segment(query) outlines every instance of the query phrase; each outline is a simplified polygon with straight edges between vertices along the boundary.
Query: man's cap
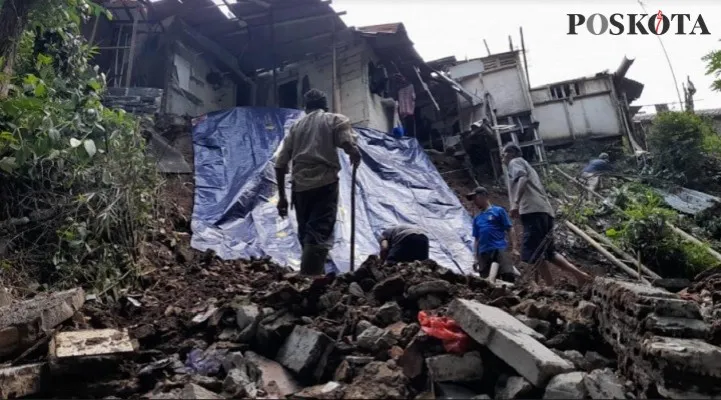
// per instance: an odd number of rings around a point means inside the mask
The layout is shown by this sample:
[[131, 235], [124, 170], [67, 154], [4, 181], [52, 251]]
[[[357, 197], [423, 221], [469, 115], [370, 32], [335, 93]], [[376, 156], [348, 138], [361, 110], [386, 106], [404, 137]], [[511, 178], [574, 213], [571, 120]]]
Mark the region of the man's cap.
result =
[[477, 187], [471, 192], [466, 195], [467, 200], [471, 200], [477, 195], [488, 195], [488, 191], [485, 187], [480, 186], [478, 187]]
[[327, 99], [327, 95], [324, 92], [317, 89], [310, 89], [309, 91], [304, 94], [304, 99], [306, 103], [312, 103], [322, 101]]
[[609, 159], [609, 155], [607, 153], [603, 152], [599, 155], [599, 159], [603, 160], [607, 160]]
[[503, 148], [501, 154], [508, 152], [512, 152], [515, 154], [521, 154], [521, 150], [520, 147], [511, 142], [510, 142], [503, 146]]

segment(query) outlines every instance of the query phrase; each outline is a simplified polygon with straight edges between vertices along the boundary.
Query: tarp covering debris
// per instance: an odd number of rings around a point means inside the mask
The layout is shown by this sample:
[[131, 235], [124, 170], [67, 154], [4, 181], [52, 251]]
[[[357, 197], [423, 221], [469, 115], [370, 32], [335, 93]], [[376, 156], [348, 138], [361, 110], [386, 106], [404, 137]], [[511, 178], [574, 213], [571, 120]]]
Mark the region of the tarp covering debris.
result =
[[709, 208], [721, 203], [721, 199], [717, 197], [701, 192], [685, 188], [681, 188], [673, 191], [667, 191], [657, 188], [653, 188], [664, 200], [671, 207], [678, 211], [686, 214], [695, 215]]
[[[223, 259], [232, 259], [269, 256], [298, 270], [301, 250], [297, 237], [294, 210], [289, 210], [289, 218], [280, 219], [276, 207], [278, 199], [274, 174], [274, 160], [275, 154], [289, 126], [304, 114], [300, 111], [286, 109], [242, 107], [209, 114], [194, 121], [193, 139], [195, 156], [195, 200], [192, 221], [192, 246], [200, 251], [212, 250]], [[398, 223], [416, 224], [426, 229], [430, 239], [430, 257], [443, 266], [470, 274], [473, 261], [472, 253], [471, 218], [414, 138], [397, 139], [378, 131], [356, 128], [363, 158], [357, 174], [356, 207], [356, 264], [380, 250], [376, 236], [388, 226]], [[351, 170], [347, 157], [339, 150], [341, 158], [339, 213], [335, 231], [335, 241], [326, 270], [345, 272], [349, 271]]]

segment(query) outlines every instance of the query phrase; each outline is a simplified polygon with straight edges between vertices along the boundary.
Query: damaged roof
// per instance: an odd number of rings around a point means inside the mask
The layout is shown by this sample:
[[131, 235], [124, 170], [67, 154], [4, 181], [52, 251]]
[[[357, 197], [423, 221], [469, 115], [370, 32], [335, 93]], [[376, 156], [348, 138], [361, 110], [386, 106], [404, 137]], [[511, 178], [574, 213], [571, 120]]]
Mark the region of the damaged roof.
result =
[[198, 33], [215, 42], [236, 58], [244, 71], [254, 71], [271, 68], [302, 59], [313, 53], [323, 52], [331, 47], [335, 36], [336, 43], [353, 39], [351, 33], [340, 17], [343, 13], [337, 13], [327, 0], [184, 0], [110, 0], [102, 2], [114, 15], [114, 23], [131, 23], [135, 14], [150, 23], [159, 23], [173, 17], [178, 18]]

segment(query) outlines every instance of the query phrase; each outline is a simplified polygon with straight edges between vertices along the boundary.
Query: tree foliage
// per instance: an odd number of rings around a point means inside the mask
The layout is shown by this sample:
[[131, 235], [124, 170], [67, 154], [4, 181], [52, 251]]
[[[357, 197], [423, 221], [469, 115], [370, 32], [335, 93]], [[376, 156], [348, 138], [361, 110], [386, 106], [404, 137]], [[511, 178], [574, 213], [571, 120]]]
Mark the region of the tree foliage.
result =
[[721, 91], [721, 50], [717, 50], [711, 52], [701, 59], [707, 64], [706, 69], [706, 74], [711, 76], [715, 79], [712, 83], [711, 88], [716, 91]]
[[682, 185], [690, 183], [699, 183], [704, 177], [704, 169], [706, 152], [705, 143], [707, 137], [715, 134], [710, 124], [702, 118], [692, 113], [686, 112], [665, 112], [659, 114], [655, 120], [651, 134], [647, 140], [652, 154], [655, 173]]
[[138, 132], [139, 121], [123, 112], [106, 109], [100, 101], [105, 87], [105, 76], [89, 64], [94, 51], [80, 34], [80, 25], [89, 15], [104, 11], [87, 0], [42, 0], [43, 6], [32, 9], [13, 56], [16, 61], [11, 75], [3, 76], [9, 88], [8, 97], [0, 101], [0, 211], [0, 233], [5, 245], [0, 251], [6, 271], [21, 271], [49, 283], [93, 286], [99, 290], [114, 285], [123, 277], [132, 276], [138, 243], [145, 227], [150, 221], [158, 178], [154, 166], [145, 156], [143, 139]]

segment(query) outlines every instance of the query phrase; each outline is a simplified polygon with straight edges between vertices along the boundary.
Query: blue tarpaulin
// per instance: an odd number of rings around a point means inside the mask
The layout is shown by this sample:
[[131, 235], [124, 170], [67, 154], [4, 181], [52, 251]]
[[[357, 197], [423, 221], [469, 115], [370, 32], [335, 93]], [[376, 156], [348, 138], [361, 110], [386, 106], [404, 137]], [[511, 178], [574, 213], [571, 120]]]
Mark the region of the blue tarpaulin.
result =
[[[303, 115], [303, 111], [272, 108], [241, 107], [230, 110], [212, 113], [197, 119], [193, 131], [195, 159], [195, 199], [192, 220], [192, 247], [201, 251], [212, 250], [222, 259], [233, 259], [270, 256], [277, 262], [299, 269], [301, 248], [297, 238], [294, 212], [290, 209], [288, 218], [280, 219], [276, 207], [278, 199], [274, 173], [275, 154], [289, 126]], [[464, 273], [472, 273], [472, 219], [440, 175], [415, 138], [396, 138], [375, 130], [355, 128], [362, 154], [362, 163], [357, 172], [356, 203], [356, 267], [370, 255], [379, 252], [378, 236], [383, 229], [398, 223], [415, 224], [426, 229], [430, 240], [430, 257], [443, 266]], [[338, 219], [335, 229], [334, 244], [326, 270], [345, 272], [349, 271], [351, 167], [347, 156], [339, 150], [342, 168], [339, 174], [340, 193]]]

